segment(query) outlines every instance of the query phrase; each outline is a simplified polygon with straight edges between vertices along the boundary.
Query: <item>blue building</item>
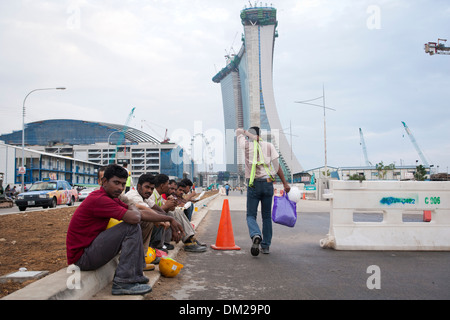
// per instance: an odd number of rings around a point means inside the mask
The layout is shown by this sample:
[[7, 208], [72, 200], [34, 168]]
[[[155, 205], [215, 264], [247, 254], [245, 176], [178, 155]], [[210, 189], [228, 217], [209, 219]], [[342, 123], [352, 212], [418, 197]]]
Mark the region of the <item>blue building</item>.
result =
[[[144, 173], [163, 173], [173, 178], [183, 178], [185, 172], [190, 172], [190, 168], [185, 168], [185, 162], [188, 166], [190, 161], [185, 161], [184, 150], [174, 143], [164, 143], [144, 132], [127, 126], [98, 122], [64, 119], [59, 120], [45, 120], [27, 124], [25, 128], [25, 146], [30, 149], [42, 152], [71, 158], [102, 166], [111, 163], [116, 163], [120, 164], [127, 163], [135, 185], [140, 175]], [[22, 146], [22, 130], [0, 135], [0, 139], [9, 145]], [[30, 170], [34, 160], [27, 158], [25, 163], [26, 169]], [[26, 175], [28, 184], [36, 178], [32, 175]], [[21, 167], [21, 155], [16, 160], [16, 168]]]

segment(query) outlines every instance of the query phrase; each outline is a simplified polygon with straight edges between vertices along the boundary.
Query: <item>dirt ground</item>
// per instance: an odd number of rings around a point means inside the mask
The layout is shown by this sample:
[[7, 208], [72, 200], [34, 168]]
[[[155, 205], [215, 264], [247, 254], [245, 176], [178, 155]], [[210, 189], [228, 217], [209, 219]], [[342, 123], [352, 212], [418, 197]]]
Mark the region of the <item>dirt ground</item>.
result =
[[[21, 214], [4, 215], [0, 216], [0, 276], [18, 271], [20, 267], [25, 267], [29, 271], [48, 271], [51, 273], [55, 272], [67, 266], [65, 241], [68, 226], [71, 218], [76, 207], [65, 207], [62, 206], [55, 209], [20, 213]], [[0, 284], [0, 298], [22, 288], [32, 282], [17, 283], [11, 282]]]

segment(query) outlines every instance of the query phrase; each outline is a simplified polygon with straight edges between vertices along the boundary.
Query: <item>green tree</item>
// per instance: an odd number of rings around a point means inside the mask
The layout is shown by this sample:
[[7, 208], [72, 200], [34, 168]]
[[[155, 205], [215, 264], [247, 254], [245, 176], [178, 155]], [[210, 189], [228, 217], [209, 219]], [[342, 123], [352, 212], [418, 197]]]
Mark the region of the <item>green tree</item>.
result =
[[414, 175], [415, 180], [420, 181], [424, 181], [426, 177], [426, 169], [421, 165], [420, 165], [416, 167], [416, 171]]
[[366, 180], [365, 175], [361, 174], [363, 175], [358, 174], [354, 174], [348, 178], [350, 179], [348, 180], [353, 180], [362, 181]]
[[385, 179], [386, 174], [388, 170], [393, 170], [395, 169], [395, 165], [392, 163], [387, 166], [384, 165], [382, 160], [380, 163], [376, 164], [376, 169], [378, 172], [378, 177], [381, 179]]

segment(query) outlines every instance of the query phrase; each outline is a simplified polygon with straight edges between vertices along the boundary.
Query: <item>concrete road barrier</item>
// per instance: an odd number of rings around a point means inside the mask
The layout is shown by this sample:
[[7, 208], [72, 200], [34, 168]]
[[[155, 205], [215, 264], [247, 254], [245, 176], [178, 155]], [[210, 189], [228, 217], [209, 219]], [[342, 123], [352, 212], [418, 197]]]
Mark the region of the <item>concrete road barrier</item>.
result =
[[[331, 201], [330, 226], [328, 236], [320, 241], [321, 247], [339, 250], [426, 250], [445, 251], [450, 250], [450, 182], [384, 181], [331, 181], [331, 193], [329, 197]], [[381, 213], [383, 221], [375, 222], [355, 221], [354, 216], [356, 212]], [[412, 213], [418, 213], [426, 211], [427, 217], [432, 217], [426, 221], [412, 222], [405, 221], [404, 215]]]

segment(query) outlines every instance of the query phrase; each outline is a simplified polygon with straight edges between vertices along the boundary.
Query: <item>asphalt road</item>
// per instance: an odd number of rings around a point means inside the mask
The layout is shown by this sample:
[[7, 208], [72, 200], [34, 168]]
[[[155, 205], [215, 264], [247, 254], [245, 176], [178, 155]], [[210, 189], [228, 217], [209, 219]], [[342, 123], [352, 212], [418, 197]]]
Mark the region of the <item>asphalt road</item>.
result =
[[195, 254], [181, 251], [176, 259], [185, 265], [179, 275], [172, 279], [163, 279], [153, 292], [160, 298], [163, 289], [165, 299], [188, 300], [335, 300], [343, 299], [358, 300], [403, 299], [410, 300], [431, 300], [450, 299], [450, 252], [350, 251], [336, 251], [332, 249], [322, 249], [318, 241], [326, 236], [329, 226], [329, 212], [300, 212], [295, 228], [290, 228], [274, 224], [274, 234], [270, 254], [253, 257], [250, 253], [251, 242], [249, 238], [245, 218], [245, 211], [232, 209], [238, 207], [245, 208], [245, 198], [235, 193], [229, 198], [235, 243], [242, 248], [238, 251], [224, 251], [211, 249], [210, 244], [215, 244], [221, 214], [221, 210], [211, 210], [197, 229], [197, 237], [208, 244], [208, 252]]
[[[0, 216], [3, 215], [13, 214], [31, 212], [35, 211], [50, 210], [67, 206], [65, 205], [59, 205], [55, 208], [50, 208], [44, 209], [41, 207], [27, 207], [25, 211], [20, 211], [18, 207], [14, 204], [13, 207], [9, 208], [0, 208]], [[77, 202], [79, 201], [75, 202], [74, 206], [77, 206], [81, 204], [81, 202]]]

